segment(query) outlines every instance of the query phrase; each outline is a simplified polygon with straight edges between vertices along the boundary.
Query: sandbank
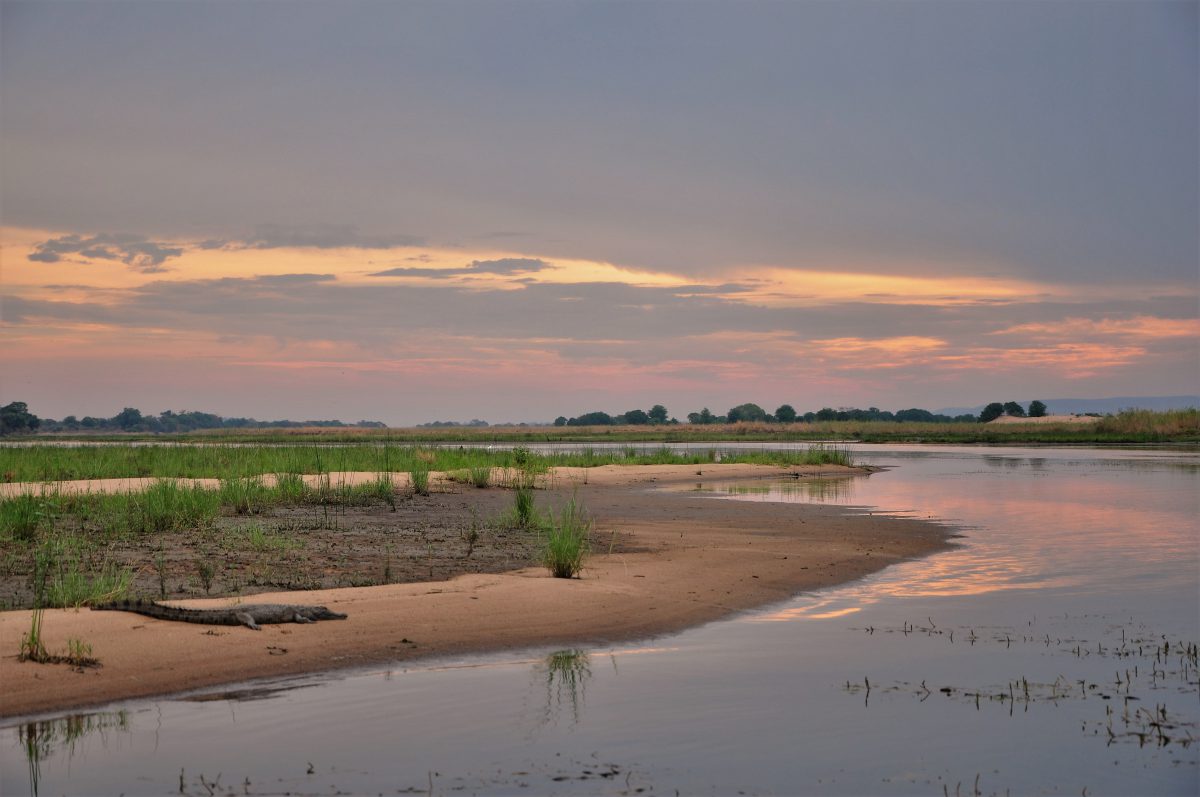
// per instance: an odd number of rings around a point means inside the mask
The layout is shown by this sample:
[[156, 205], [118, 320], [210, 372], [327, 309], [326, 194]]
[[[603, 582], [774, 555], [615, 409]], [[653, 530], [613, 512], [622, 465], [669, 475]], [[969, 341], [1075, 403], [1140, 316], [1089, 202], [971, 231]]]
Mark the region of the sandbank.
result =
[[[580, 579], [554, 579], [541, 567], [496, 574], [471, 574], [444, 581], [296, 592], [263, 593], [248, 597], [180, 601], [188, 607], [226, 606], [238, 602], [320, 604], [349, 615], [348, 620], [266, 626], [261, 630], [160, 621], [128, 613], [67, 609], [46, 610], [42, 630], [49, 651], [65, 652], [69, 638], [87, 642], [102, 666], [83, 669], [16, 661], [19, 640], [30, 624], [29, 610], [0, 612], [0, 716], [9, 717], [60, 711], [269, 677], [439, 656], [543, 646], [600, 645], [669, 633], [865, 576], [897, 561], [949, 548], [950, 529], [927, 521], [851, 513], [837, 507], [725, 500], [686, 488], [731, 479], [851, 475], [862, 471], [832, 466], [809, 468], [714, 464], [701, 466], [610, 466], [588, 469], [565, 468], [552, 473], [549, 491], [578, 497], [597, 521], [594, 551]], [[624, 553], [608, 553], [603, 541], [619, 533]]]

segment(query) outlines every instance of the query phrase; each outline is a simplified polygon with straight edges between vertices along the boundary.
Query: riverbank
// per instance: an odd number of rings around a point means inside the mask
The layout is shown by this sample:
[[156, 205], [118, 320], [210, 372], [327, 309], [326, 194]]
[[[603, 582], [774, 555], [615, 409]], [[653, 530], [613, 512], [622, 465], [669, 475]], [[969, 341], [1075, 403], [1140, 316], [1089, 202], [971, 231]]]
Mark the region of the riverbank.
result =
[[[553, 579], [539, 566], [498, 573], [473, 573], [448, 580], [349, 588], [256, 594], [250, 602], [322, 604], [350, 618], [307, 625], [267, 625], [262, 630], [165, 622], [126, 613], [47, 609], [42, 626], [47, 649], [63, 652], [72, 638], [87, 643], [102, 666], [75, 671], [66, 666], [16, 662], [16, 650], [29, 624], [29, 611], [0, 612], [0, 682], [5, 683], [0, 715], [9, 716], [55, 711], [274, 676], [436, 656], [537, 646], [603, 644], [667, 633], [782, 600], [797, 593], [855, 580], [895, 562], [948, 548], [947, 528], [918, 520], [856, 515], [831, 507], [724, 501], [697, 492], [654, 488], [787, 475], [845, 477], [858, 471], [837, 467], [784, 469], [763, 465], [708, 465], [559, 469], [538, 497], [549, 506], [575, 495], [595, 517], [594, 551], [580, 579]], [[234, 602], [227, 598], [183, 602], [192, 607], [224, 606]], [[463, 499], [495, 491], [463, 488]]]

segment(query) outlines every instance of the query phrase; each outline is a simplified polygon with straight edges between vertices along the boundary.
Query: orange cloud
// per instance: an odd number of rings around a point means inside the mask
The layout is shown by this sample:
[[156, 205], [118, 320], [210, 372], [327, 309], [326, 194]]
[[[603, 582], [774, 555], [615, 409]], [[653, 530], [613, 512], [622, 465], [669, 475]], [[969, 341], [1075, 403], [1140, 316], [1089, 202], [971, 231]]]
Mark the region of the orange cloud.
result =
[[1149, 316], [1138, 316], [1126, 319], [1093, 319], [1074, 317], [1058, 322], [1023, 324], [992, 332], [993, 335], [1025, 335], [1061, 338], [1067, 337], [1114, 336], [1157, 339], [1183, 337], [1200, 337], [1200, 319], [1174, 319]]
[[874, 369], [892, 369], [922, 365], [937, 370], [1010, 370], [1026, 368], [1052, 369], [1069, 378], [1080, 378], [1136, 362], [1148, 353], [1143, 347], [1131, 345], [1109, 345], [1098, 343], [1066, 343], [1047, 346], [1011, 348], [991, 347], [953, 347], [948, 341], [932, 337], [901, 336], [889, 338], [869, 339], [853, 337], [809, 340], [806, 344], [816, 352], [825, 367], [841, 370]]

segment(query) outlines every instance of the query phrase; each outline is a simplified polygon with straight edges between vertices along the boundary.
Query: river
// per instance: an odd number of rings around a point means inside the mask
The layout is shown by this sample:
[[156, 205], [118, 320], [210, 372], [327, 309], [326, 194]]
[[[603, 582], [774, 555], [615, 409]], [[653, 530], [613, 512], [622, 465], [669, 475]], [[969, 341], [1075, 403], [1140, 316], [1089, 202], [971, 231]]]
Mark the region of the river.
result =
[[711, 487], [712, 499], [832, 503], [854, 511], [930, 517], [955, 529], [958, 548], [923, 559], [894, 565], [868, 578], [671, 636], [613, 648], [527, 651], [261, 682], [185, 696], [123, 703], [90, 713], [28, 719], [0, 728], [0, 794], [550, 794], [1158, 794], [1200, 793], [1200, 677], [1195, 646], [1200, 639], [1200, 457], [1192, 452], [936, 446], [853, 446], [857, 458], [886, 469], [866, 477]]

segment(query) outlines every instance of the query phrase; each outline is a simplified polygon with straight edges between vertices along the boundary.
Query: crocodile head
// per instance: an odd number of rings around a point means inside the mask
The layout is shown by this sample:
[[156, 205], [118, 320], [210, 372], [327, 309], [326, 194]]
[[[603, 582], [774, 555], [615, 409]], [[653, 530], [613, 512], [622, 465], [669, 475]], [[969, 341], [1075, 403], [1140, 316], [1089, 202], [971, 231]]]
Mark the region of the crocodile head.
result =
[[310, 607], [305, 607], [299, 612], [311, 620], [321, 620], [346, 619], [348, 615], [346, 614], [334, 612], [323, 606], [314, 606]]

